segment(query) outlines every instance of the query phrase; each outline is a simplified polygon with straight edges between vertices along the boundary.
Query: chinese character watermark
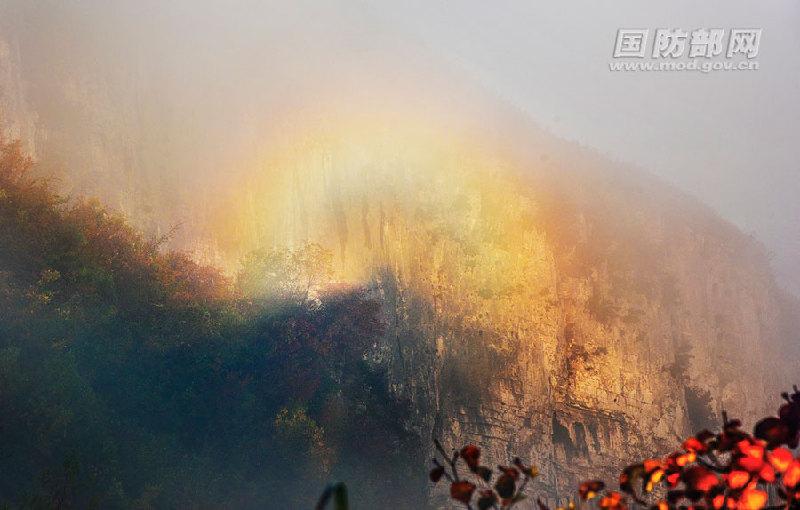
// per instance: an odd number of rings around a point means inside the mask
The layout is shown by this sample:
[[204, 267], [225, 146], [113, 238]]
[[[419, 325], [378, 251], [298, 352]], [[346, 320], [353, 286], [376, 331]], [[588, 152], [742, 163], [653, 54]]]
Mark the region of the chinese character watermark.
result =
[[737, 54], [743, 54], [749, 59], [754, 58], [758, 53], [762, 30], [760, 29], [733, 29], [731, 31], [727, 54], [729, 58]]
[[[620, 28], [616, 35], [613, 57], [622, 61], [610, 64], [610, 70], [697, 70], [707, 72], [714, 70], [758, 70], [758, 62], [752, 60], [758, 56], [762, 33], [761, 28], [698, 28], [687, 30], [680, 28], [654, 28], [652, 40], [649, 39], [650, 29], [644, 28]], [[625, 65], [625, 59], [641, 59]], [[689, 60], [679, 60], [686, 56]]]
[[682, 56], [685, 50], [688, 33], [680, 29], [658, 29], [655, 34], [652, 57], [672, 57], [674, 58]]
[[721, 54], [723, 50], [723, 40], [725, 33], [725, 29], [701, 29], [693, 30], [691, 34], [689, 57], [701, 57], [710, 58]]
[[641, 58], [645, 56], [645, 49], [648, 33], [648, 29], [619, 29], [617, 35], [614, 53], [614, 57], [637, 57]]

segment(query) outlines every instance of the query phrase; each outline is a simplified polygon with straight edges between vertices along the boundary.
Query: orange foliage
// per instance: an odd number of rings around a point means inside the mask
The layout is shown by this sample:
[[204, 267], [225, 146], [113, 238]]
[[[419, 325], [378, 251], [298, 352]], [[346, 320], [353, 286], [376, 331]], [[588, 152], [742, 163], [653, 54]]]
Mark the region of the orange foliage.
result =
[[[783, 393], [786, 403], [779, 410], [778, 417], [767, 417], [757, 424], [752, 435], [742, 430], [739, 420], [729, 420], [724, 416], [723, 430], [717, 434], [704, 430], [685, 440], [680, 449], [660, 459], [649, 459], [625, 468], [619, 476], [620, 490], [608, 490], [602, 480], [587, 480], [578, 486], [578, 496], [583, 501], [596, 500], [601, 510], [624, 510], [632, 506], [644, 506], [654, 510], [696, 509], [733, 510], [763, 510], [771, 503], [767, 487], [774, 487], [773, 493], [780, 501], [770, 508], [800, 509], [800, 459], [789, 450], [797, 447], [800, 433], [800, 392], [795, 386], [793, 395]], [[488, 482], [492, 474], [484, 478], [479, 463], [481, 449], [471, 444], [449, 457], [437, 441], [437, 449], [450, 469], [449, 474], [444, 465], [434, 458], [435, 467], [431, 474], [431, 480], [437, 482], [444, 476], [451, 482], [451, 496], [471, 509], [471, 497], [476, 485], [469, 483], [470, 490], [466, 492], [467, 483], [459, 478], [457, 466], [459, 459], [463, 459], [470, 471]], [[481, 491], [477, 508], [509, 508], [524, 498], [522, 491], [536, 468], [526, 468], [524, 481], [517, 485], [520, 473], [517, 469], [498, 466], [499, 475], [493, 491], [488, 487]], [[666, 491], [663, 499], [648, 502], [646, 498], [660, 484], [665, 484]], [[547, 506], [538, 499], [539, 510], [547, 510]]]

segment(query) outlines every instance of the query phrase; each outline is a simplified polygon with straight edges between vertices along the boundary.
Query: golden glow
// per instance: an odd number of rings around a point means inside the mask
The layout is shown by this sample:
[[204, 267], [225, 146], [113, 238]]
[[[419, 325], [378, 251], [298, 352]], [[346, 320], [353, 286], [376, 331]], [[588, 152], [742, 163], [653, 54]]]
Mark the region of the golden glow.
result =
[[283, 135], [284, 143], [263, 149], [263, 156], [224, 194], [212, 217], [219, 219], [213, 228], [215, 240], [234, 270], [237, 258], [258, 247], [295, 246], [314, 241], [333, 251], [338, 280], [362, 283], [384, 271], [392, 272], [406, 289], [425, 299], [436, 311], [447, 310], [448, 315], [463, 318], [473, 327], [496, 331], [502, 339], [529, 335], [519, 317], [534, 315], [546, 324], [555, 286], [552, 254], [537, 216], [537, 199], [510, 163], [461, 134], [452, 134], [440, 124], [413, 122], [399, 116], [380, 122], [366, 118], [334, 123], [316, 121], [313, 128]]

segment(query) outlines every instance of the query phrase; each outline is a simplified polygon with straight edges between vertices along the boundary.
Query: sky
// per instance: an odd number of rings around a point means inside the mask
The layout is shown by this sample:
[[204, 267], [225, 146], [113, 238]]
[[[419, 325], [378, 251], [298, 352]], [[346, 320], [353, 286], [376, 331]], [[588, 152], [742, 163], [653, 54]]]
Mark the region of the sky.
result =
[[[202, 1], [43, 0], [0, 0], [28, 12], [22, 37], [38, 48], [42, 80], [50, 79], [53, 64], [72, 69], [80, 90], [109, 90], [110, 102], [123, 103], [140, 125], [139, 134], [156, 162], [169, 150], [169, 165], [177, 175], [183, 167], [200, 176], [218, 175], [250, 146], [256, 146], [276, 119], [314, 97], [320, 102], [355, 103], [383, 88], [402, 91], [392, 99], [374, 97], [371, 105], [428, 95], [428, 105], [444, 102], [464, 81], [494, 103], [509, 105], [557, 136], [593, 147], [613, 160], [627, 162], [690, 193], [767, 246], [781, 285], [800, 295], [800, 77], [800, 3], [795, 0], [728, 0], [645, 2], [640, 0], [590, 1], [385, 0]], [[762, 28], [757, 71], [683, 72], [613, 72], [609, 69], [616, 35], [619, 28], [678, 28], [689, 31], [699, 28]], [[85, 54], [81, 64], [92, 68], [104, 85], [80, 85], [84, 74], [74, 54]], [[164, 184], [166, 202], [171, 201], [175, 182]]]

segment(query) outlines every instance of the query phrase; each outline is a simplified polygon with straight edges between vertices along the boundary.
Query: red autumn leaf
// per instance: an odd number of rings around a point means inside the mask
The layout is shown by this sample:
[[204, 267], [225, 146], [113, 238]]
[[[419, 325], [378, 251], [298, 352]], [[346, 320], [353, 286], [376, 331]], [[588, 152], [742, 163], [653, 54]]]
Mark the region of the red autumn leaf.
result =
[[690, 464], [696, 460], [696, 454], [693, 450], [684, 454], [679, 455], [675, 458], [675, 462], [677, 466], [682, 467], [686, 466]]
[[767, 493], [763, 491], [755, 489], [746, 489], [741, 495], [737, 502], [736, 510], [761, 510], [765, 505], [767, 501]]
[[670, 487], [675, 487], [678, 483], [680, 479], [680, 473], [675, 472], [677, 473], [672, 473], [667, 476], [667, 481]]
[[770, 464], [764, 463], [761, 469], [758, 474], [759, 478], [763, 481], [767, 483], [774, 483], [776, 479], [776, 474], [774, 468]]
[[497, 497], [492, 490], [488, 489], [480, 491], [479, 499], [477, 500], [478, 510], [486, 510], [494, 506], [497, 502]]
[[605, 483], [600, 480], [589, 480], [581, 483], [579, 487], [579, 495], [582, 500], [586, 500], [595, 498], [599, 492], [605, 488]]
[[723, 432], [718, 438], [717, 443], [717, 447], [716, 449], [723, 452], [732, 450], [740, 441], [748, 439], [748, 435], [744, 432], [740, 430], [741, 424], [740, 420], [730, 420], [725, 424]]
[[754, 436], [767, 442], [767, 447], [772, 448], [788, 443], [790, 439], [790, 428], [783, 420], [773, 417], [768, 417], [758, 422], [754, 429]]
[[735, 470], [727, 474], [727, 483], [729, 488], [734, 489], [741, 489], [749, 483], [750, 479], [750, 475], [748, 472], [740, 470]]
[[498, 479], [494, 487], [498, 494], [501, 498], [506, 499], [513, 497], [516, 488], [515, 479], [511, 474], [503, 473]]
[[743, 455], [750, 458], [757, 459], [763, 459], [764, 455], [764, 446], [752, 440], [743, 440], [737, 443], [737, 450]]
[[720, 480], [717, 476], [705, 467], [699, 465], [695, 465], [688, 468], [683, 472], [682, 479], [690, 491], [695, 491], [703, 493], [707, 493], [719, 484]]
[[794, 460], [789, 466], [785, 472], [783, 476], [783, 482], [786, 487], [792, 489], [796, 487], [800, 481], [800, 461]]
[[439, 481], [445, 472], [444, 467], [440, 466], [434, 468], [430, 471], [429, 476], [430, 480], [435, 483]]
[[795, 385], [795, 391], [790, 397], [787, 393], [783, 395], [788, 402], [782, 406], [779, 411], [779, 417], [782, 422], [787, 425], [788, 429], [787, 446], [791, 449], [797, 448], [800, 435], [800, 393]]
[[461, 449], [460, 454], [466, 463], [470, 470], [474, 472], [478, 465], [479, 460], [480, 456], [480, 448], [474, 445], [470, 444]]
[[768, 459], [772, 467], [779, 473], [785, 472], [793, 461], [792, 453], [788, 449], [781, 447], [768, 452]]
[[643, 462], [644, 470], [649, 474], [663, 467], [663, 462], [659, 459], [648, 459]]
[[450, 487], [450, 497], [465, 504], [469, 504], [473, 493], [475, 489], [475, 485], [467, 481], [458, 481], [452, 483]]
[[764, 464], [763, 459], [759, 459], [750, 457], [742, 457], [737, 460], [738, 466], [747, 471], [753, 473], [759, 472]]
[[647, 475], [644, 481], [644, 488], [647, 493], [653, 490], [656, 484], [660, 482], [663, 478], [665, 474], [664, 470], [660, 469], [655, 470]]
[[684, 441], [682, 446], [684, 450], [698, 453], [702, 453], [707, 451], [708, 447], [705, 443], [700, 441], [697, 437], [690, 437]]
[[609, 493], [602, 498], [599, 503], [599, 507], [604, 510], [622, 510], [626, 508], [622, 495], [618, 492], [614, 491], [610, 491]]
[[516, 468], [507, 466], [498, 466], [498, 470], [505, 475], [512, 477], [514, 481], [518, 480], [519, 476], [519, 472]]
[[740, 454], [737, 460], [738, 466], [751, 473], [756, 473], [760, 471], [764, 464], [764, 458], [765, 450], [764, 446], [751, 440], [741, 440], [737, 445], [737, 450]]

